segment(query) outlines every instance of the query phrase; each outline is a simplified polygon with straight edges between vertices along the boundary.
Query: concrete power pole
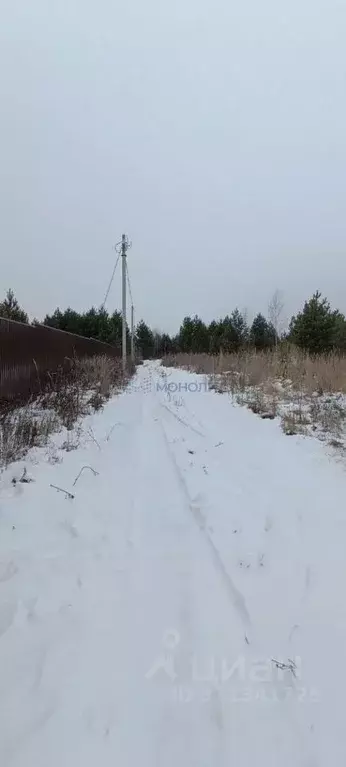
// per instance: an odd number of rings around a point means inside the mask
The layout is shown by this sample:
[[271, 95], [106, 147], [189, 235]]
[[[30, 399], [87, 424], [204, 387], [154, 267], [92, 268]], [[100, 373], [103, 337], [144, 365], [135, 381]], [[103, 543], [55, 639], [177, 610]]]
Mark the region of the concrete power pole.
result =
[[132, 304], [131, 309], [131, 360], [133, 364], [135, 362], [135, 358], [134, 337], [134, 307]]
[[127, 362], [126, 334], [126, 256], [128, 244], [127, 239], [125, 233], [122, 236], [122, 245], [121, 249], [122, 261], [122, 359], [123, 373], [126, 374]]

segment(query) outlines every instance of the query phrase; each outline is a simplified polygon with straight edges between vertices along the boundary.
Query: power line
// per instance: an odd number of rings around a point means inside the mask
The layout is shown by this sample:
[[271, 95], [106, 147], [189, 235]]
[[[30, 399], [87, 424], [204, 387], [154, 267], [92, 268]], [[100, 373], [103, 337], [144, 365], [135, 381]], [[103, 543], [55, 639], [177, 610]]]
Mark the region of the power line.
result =
[[131, 286], [130, 279], [129, 275], [128, 264], [126, 264], [126, 272], [127, 280], [131, 301], [132, 307], [133, 305], [133, 300]]
[[118, 257], [116, 263], [114, 267], [113, 271], [104, 300], [102, 306], [103, 307], [104, 307], [106, 302], [112, 285], [116, 270], [121, 254], [120, 252], [118, 255]]

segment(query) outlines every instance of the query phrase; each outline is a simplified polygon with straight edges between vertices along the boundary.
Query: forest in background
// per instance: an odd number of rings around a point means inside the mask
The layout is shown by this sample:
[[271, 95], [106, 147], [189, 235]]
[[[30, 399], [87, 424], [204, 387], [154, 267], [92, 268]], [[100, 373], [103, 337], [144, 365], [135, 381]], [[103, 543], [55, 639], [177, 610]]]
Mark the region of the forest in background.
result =
[[[135, 341], [137, 353], [145, 359], [180, 353], [198, 353], [217, 354], [221, 352], [228, 354], [251, 348], [260, 351], [271, 350], [283, 342], [290, 342], [310, 354], [316, 355], [334, 352], [344, 353], [346, 349], [346, 318], [338, 309], [332, 309], [327, 299], [318, 291], [306, 302], [299, 313], [292, 317], [286, 329], [281, 328], [281, 316], [283, 308], [282, 295], [277, 290], [269, 303], [267, 317], [258, 312], [250, 324], [245, 313], [236, 308], [223, 318], [218, 318], [207, 324], [197, 315], [185, 316], [177, 334], [173, 336], [153, 329], [142, 319], [135, 328]], [[122, 319], [121, 312], [115, 310], [111, 315], [103, 306], [99, 308], [92, 307], [87, 311], [80, 313], [70, 307], [63, 311], [58, 308], [41, 321], [34, 319], [31, 324], [47, 326], [108, 343], [121, 351], [122, 327]], [[29, 323], [28, 315], [18, 302], [11, 288], [0, 305], [0, 317], [6, 318], [25, 323]], [[130, 335], [127, 327], [128, 341]]]

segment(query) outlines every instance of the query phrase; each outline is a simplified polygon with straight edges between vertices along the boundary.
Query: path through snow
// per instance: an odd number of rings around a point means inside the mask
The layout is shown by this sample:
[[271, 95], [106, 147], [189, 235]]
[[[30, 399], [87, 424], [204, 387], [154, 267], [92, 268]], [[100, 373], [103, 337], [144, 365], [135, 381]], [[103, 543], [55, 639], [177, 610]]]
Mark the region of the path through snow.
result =
[[[346, 578], [346, 515], [343, 505], [346, 477], [342, 466], [332, 463], [318, 442], [283, 435], [276, 423], [264, 421], [213, 392], [181, 392], [177, 397], [162, 390], [164, 382], [184, 385], [197, 377], [151, 363], [141, 367], [128, 391], [111, 401], [100, 415], [91, 418], [94, 438], [88, 445], [66, 455], [62, 464], [29, 466], [36, 483], [12, 486], [6, 473], [0, 496], [0, 762], [3, 767], [74, 767], [78, 766], [165, 767], [321, 767], [345, 765], [344, 686], [346, 679], [346, 606], [343, 589]], [[48, 487], [51, 483], [70, 490], [83, 464], [99, 472], [83, 471], [76, 485], [74, 501]]]

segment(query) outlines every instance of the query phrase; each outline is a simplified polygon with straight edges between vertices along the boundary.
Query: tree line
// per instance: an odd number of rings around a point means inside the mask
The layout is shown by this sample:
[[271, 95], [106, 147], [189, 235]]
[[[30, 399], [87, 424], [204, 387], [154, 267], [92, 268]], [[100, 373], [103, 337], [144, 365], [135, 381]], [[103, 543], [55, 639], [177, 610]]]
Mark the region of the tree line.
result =
[[[70, 308], [63, 311], [57, 308], [52, 315], [46, 315], [42, 322], [36, 319], [33, 320], [31, 324], [35, 326], [39, 325], [43, 325], [89, 338], [93, 338], [112, 345], [120, 350], [122, 341], [122, 316], [120, 312], [116, 311], [111, 315], [102, 307], [98, 309], [92, 307], [90, 310], [80, 313]], [[8, 290], [4, 301], [0, 303], [0, 317], [28, 324], [29, 320], [28, 316], [25, 311], [21, 308], [12, 290]], [[129, 339], [129, 329], [127, 328], [128, 341]]]
[[[346, 349], [346, 317], [338, 310], [332, 310], [329, 301], [316, 291], [309, 300], [305, 302], [301, 312], [291, 318], [288, 329], [284, 332], [279, 331], [279, 318], [282, 307], [277, 291], [269, 306], [269, 319], [261, 313], [257, 314], [250, 325], [247, 321], [246, 315], [236, 308], [231, 314], [207, 324], [196, 315], [185, 317], [176, 336], [172, 336], [152, 330], [142, 319], [137, 325], [135, 340], [137, 351], [145, 358], [152, 358], [180, 352], [218, 354], [221, 350], [225, 353], [238, 352], [246, 348], [253, 348], [260, 351], [270, 350], [283, 341], [290, 342], [311, 354], [325, 354], [334, 350], [344, 353]], [[97, 339], [115, 346], [120, 352], [122, 335], [122, 315], [117, 310], [110, 315], [104, 307], [92, 308], [82, 314], [70, 308], [63, 311], [57, 308], [52, 315], [47, 315], [41, 322], [36, 319], [31, 323], [37, 326], [41, 324], [83, 336]], [[11, 319], [20, 322], [29, 323], [29, 317], [19, 305], [12, 290], [8, 290], [5, 298], [0, 304], [0, 317]], [[129, 341], [129, 328], [127, 334]]]

